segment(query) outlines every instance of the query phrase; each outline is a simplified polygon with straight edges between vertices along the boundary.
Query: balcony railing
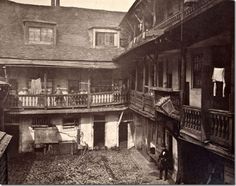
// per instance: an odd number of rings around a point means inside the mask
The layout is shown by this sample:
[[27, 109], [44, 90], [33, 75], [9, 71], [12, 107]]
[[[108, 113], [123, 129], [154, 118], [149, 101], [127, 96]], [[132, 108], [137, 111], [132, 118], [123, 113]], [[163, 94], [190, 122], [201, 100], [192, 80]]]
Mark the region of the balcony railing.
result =
[[193, 134], [197, 139], [201, 140], [201, 110], [202, 109], [193, 107], [189, 106], [185, 106], [187, 105], [183, 106], [183, 115], [181, 123], [182, 129], [183, 129], [191, 134]]
[[211, 129], [210, 132], [210, 140], [214, 143], [223, 146], [228, 147], [232, 147], [234, 142], [233, 135], [234, 127], [233, 114], [227, 111], [218, 110], [210, 109], [209, 112], [209, 124]]
[[132, 90], [131, 89], [130, 96], [130, 104], [137, 108], [138, 110], [143, 111], [150, 114], [154, 116], [155, 114], [155, 100], [154, 96], [148, 95], [141, 92], [136, 91]]
[[127, 101], [127, 95], [124, 94], [118, 91], [116, 92], [112, 91], [114, 92], [103, 92], [99, 93], [83, 94], [73, 94], [57, 95], [53, 94], [47, 95], [19, 95], [15, 96], [11, 95], [8, 96], [7, 104], [6, 108], [10, 109], [13, 108], [35, 109], [46, 108], [65, 108], [86, 107], [107, 105], [112, 105], [125, 104]]

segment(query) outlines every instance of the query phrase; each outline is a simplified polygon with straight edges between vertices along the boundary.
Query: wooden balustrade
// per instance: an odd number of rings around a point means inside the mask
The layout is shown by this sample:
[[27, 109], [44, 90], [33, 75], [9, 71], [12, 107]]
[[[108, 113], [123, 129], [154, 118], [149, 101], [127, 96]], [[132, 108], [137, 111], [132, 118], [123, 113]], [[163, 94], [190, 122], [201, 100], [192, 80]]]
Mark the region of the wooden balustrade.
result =
[[182, 128], [192, 132], [194, 134], [195, 134], [199, 135], [201, 132], [201, 110], [202, 109], [189, 106], [183, 106], [183, 115], [181, 123]]
[[143, 106], [144, 111], [146, 111], [152, 114], [153, 115], [155, 115], [155, 100], [154, 96], [150, 95], [145, 95], [144, 93], [144, 99], [143, 97], [144, 101]]
[[234, 142], [233, 135], [234, 128], [233, 113], [227, 112], [229, 111], [224, 111], [220, 110], [210, 109], [209, 112], [209, 122], [211, 130], [210, 131], [210, 140], [214, 143], [227, 147], [232, 147]]
[[[57, 95], [53, 94], [47, 95], [15, 95], [17, 96], [9, 95], [8, 98], [6, 107], [9, 108], [61, 108], [86, 107], [104, 105], [106, 105], [123, 104], [127, 102], [127, 95], [123, 94], [122, 93], [117, 91], [115, 92], [112, 91], [110, 92], [93, 93], [89, 94], [75, 94]], [[87, 99], [89, 98], [89, 95], [91, 99]]]

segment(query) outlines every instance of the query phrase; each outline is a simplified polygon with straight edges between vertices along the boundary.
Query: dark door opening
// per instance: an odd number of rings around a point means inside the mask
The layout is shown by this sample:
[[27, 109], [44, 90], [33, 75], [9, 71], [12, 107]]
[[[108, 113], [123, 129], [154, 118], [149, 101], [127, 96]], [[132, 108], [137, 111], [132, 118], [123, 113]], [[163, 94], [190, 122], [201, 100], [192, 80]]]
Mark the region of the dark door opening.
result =
[[94, 146], [102, 147], [105, 146], [105, 122], [94, 122]]
[[8, 148], [9, 150], [9, 157], [13, 157], [17, 155], [19, 150], [19, 126], [17, 125], [5, 125], [5, 132], [10, 135], [12, 135], [12, 138]]
[[128, 127], [127, 123], [123, 123], [121, 122], [119, 126], [119, 147], [123, 148], [127, 148], [128, 136]]

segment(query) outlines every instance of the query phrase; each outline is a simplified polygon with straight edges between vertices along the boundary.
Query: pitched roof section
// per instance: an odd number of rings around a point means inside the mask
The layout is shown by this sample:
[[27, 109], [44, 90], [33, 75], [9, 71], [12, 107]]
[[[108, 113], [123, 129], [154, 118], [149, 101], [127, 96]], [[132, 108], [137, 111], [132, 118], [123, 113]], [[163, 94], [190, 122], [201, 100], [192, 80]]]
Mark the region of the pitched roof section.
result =
[[[71, 60], [104, 61], [112, 61], [112, 57], [120, 54], [124, 49], [112, 47], [98, 49], [93, 47], [92, 42], [92, 32], [91, 28], [108, 28], [117, 29], [121, 20], [125, 14], [124, 12], [116, 12], [101, 10], [97, 10], [69, 7], [60, 7], [42, 6], [21, 4], [13, 2], [8, 2], [0, 1], [0, 41], [0, 57], [31, 59], [60, 60]], [[46, 22], [56, 23], [56, 45], [26, 45], [24, 38], [24, 20], [38, 21], [38, 20]]]

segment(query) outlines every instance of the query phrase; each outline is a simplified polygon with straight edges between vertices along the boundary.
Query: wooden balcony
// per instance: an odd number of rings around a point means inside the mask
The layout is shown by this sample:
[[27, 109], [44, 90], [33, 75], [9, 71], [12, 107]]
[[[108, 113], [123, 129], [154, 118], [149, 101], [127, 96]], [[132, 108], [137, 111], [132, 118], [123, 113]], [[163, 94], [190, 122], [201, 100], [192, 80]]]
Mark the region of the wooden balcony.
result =
[[119, 92], [111, 91], [113, 92], [90, 93], [92, 94], [75, 94], [57, 95], [53, 94], [47, 95], [16, 95], [18, 96], [9, 95], [8, 98], [6, 108], [9, 109], [43, 109], [48, 108], [46, 109], [73, 108], [86, 108], [98, 106], [108, 106], [124, 104], [127, 102], [127, 96]]
[[[162, 21], [157, 23], [154, 27], [149, 30], [145, 31], [144, 31], [132, 39], [129, 43], [126, 49], [128, 49], [127, 50], [146, 42], [152, 38], [158, 36], [162, 35], [164, 32], [164, 31], [169, 29], [173, 26], [177, 25], [181, 23], [182, 12], [178, 11], [180, 12], [175, 13], [174, 15], [170, 16]], [[192, 6], [185, 6], [183, 13], [183, 21], [193, 18], [193, 17], [198, 15], [210, 8], [225, 0], [199, 0], [197, 3]]]
[[[205, 133], [209, 134], [208, 138], [210, 143], [224, 148], [231, 149], [234, 145], [234, 133], [233, 135], [234, 129], [234, 120], [233, 113], [226, 111], [211, 109], [207, 112], [207, 121], [206, 125], [210, 126], [210, 131], [205, 131]], [[202, 142], [202, 132], [203, 128], [202, 119], [201, 109], [189, 106], [183, 106], [183, 116], [181, 122], [181, 130], [180, 132], [192, 137]]]
[[190, 136], [201, 141], [202, 136], [201, 135], [201, 126], [202, 128], [201, 121], [201, 109], [199, 108], [188, 106], [184, 105], [183, 108], [183, 114], [181, 122], [181, 128], [182, 132], [186, 133]]
[[234, 120], [233, 113], [231, 113], [227, 111], [218, 110], [210, 109], [209, 112], [209, 124], [211, 129], [210, 132], [210, 141], [213, 143], [220, 145], [224, 147], [230, 148], [234, 146], [234, 139], [233, 135], [234, 129]]
[[130, 96], [130, 106], [143, 113], [149, 115], [153, 117], [155, 116], [155, 100], [154, 96], [145, 94], [144, 93], [132, 90], [131, 89]]

